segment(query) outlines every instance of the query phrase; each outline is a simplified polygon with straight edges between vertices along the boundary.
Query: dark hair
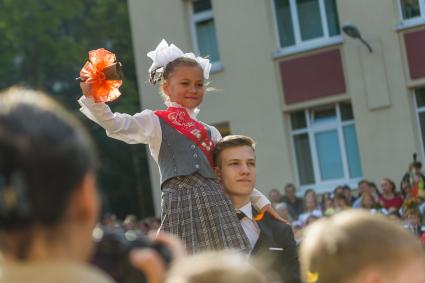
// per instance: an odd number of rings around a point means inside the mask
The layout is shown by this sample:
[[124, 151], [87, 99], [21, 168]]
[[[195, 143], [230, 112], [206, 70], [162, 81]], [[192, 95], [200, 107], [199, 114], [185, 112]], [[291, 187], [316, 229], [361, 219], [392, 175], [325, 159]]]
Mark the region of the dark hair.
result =
[[86, 173], [94, 169], [95, 159], [93, 155], [90, 140], [76, 119], [67, 112], [58, 104], [42, 93], [24, 88], [14, 87], [0, 94], [0, 229], [6, 231], [39, 226], [53, 226], [59, 223], [64, 215], [70, 195], [83, 179]]
[[222, 151], [228, 148], [230, 148], [242, 146], [250, 146], [255, 153], [255, 141], [251, 138], [247, 136], [241, 135], [230, 135], [221, 139], [215, 146], [213, 154], [213, 161], [216, 166], [218, 165], [219, 158]]
[[285, 192], [287, 190], [285, 189], [292, 188], [295, 190], [296, 190], [296, 186], [292, 183], [287, 183], [284, 187]]
[[167, 80], [177, 67], [182, 66], [187, 66], [191, 67], [198, 66], [202, 72], [202, 68], [201, 66], [196, 60], [186, 57], [180, 57], [170, 62], [164, 67], [162, 72], [158, 70], [162, 67], [160, 67], [155, 69], [150, 73], [150, 77], [149, 79], [150, 83], [155, 85], [156, 84], [165, 80]]

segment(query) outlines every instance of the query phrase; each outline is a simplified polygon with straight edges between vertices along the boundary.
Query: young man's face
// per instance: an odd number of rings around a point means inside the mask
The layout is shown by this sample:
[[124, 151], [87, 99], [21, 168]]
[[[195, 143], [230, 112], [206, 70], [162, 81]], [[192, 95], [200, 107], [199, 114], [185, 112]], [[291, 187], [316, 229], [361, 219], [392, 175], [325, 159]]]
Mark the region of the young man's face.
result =
[[216, 175], [220, 179], [227, 194], [234, 196], [249, 196], [254, 188], [256, 181], [256, 160], [255, 153], [250, 146], [238, 146], [224, 149], [220, 154], [218, 159], [219, 163], [215, 170]]

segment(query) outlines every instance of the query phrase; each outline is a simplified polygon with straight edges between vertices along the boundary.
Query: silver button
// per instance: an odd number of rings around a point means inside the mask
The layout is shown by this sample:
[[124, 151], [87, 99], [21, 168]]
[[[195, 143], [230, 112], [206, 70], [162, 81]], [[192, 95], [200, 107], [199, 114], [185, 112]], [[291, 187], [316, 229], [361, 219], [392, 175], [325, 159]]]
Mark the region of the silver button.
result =
[[191, 146], [192, 149], [195, 149], [196, 146], [193, 144]]
[[193, 153], [193, 157], [196, 158], [199, 156], [195, 153], [194, 155]]
[[199, 169], [200, 168], [199, 164], [195, 164], [195, 168]]

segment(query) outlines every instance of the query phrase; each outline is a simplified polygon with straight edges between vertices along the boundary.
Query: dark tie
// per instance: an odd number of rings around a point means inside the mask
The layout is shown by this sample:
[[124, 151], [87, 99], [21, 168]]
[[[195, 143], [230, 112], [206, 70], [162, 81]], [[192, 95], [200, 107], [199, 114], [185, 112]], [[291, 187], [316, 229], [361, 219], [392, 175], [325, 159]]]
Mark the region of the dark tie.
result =
[[245, 217], [247, 216], [241, 211], [240, 210], [236, 210], [236, 214], [239, 220], [241, 220]]

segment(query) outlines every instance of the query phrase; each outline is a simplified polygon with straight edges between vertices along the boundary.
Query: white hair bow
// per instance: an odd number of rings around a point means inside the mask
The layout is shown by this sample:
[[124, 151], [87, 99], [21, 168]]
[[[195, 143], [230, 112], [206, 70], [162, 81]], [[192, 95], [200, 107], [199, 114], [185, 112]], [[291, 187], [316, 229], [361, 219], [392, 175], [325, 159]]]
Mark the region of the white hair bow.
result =
[[178, 47], [173, 44], [169, 45], [165, 39], [162, 40], [156, 48], [156, 49], [147, 53], [147, 56], [153, 60], [152, 64], [149, 69], [149, 73], [156, 72], [162, 72], [167, 64], [173, 61], [178, 58], [182, 57], [186, 57], [197, 61], [203, 70], [203, 75], [205, 79], [208, 79], [211, 66], [210, 60], [196, 55], [192, 53], [183, 53]]

